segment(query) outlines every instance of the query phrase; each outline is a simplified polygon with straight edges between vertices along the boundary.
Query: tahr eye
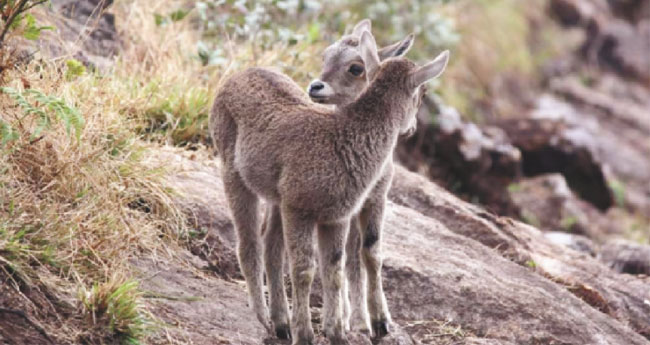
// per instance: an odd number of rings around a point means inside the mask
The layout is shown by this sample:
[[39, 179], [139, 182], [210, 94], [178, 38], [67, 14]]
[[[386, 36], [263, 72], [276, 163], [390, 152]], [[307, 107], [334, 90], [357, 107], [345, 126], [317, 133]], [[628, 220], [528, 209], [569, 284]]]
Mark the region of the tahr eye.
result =
[[364, 68], [362, 65], [356, 64], [352, 64], [349, 68], [348, 72], [355, 76], [359, 76], [364, 72]]

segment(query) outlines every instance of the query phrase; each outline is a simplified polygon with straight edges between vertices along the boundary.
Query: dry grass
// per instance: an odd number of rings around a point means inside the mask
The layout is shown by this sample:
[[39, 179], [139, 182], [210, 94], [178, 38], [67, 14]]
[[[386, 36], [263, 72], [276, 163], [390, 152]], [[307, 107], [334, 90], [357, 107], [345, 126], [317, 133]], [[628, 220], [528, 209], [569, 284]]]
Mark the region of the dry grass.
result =
[[[69, 82], [62, 71], [54, 62], [34, 61], [27, 65], [7, 72], [10, 87], [21, 90], [28, 86], [45, 94], [59, 97], [82, 113], [85, 123], [78, 140], [67, 132], [63, 123], [56, 122], [35, 139], [30, 135], [39, 124], [37, 116], [28, 115], [8, 96], [0, 95], [1, 119], [13, 127], [20, 137], [1, 148], [0, 159], [0, 267], [17, 282], [16, 286], [41, 286], [51, 290], [52, 295], [78, 301], [76, 292], [98, 284], [110, 284], [116, 273], [129, 276], [129, 259], [137, 255], [166, 256], [185, 227], [182, 215], [174, 206], [162, 181], [162, 168], [149, 166], [145, 160], [147, 147], [132, 130], [136, 121], [124, 115], [138, 100], [131, 99], [124, 86], [115, 76], [82, 75]], [[90, 343], [103, 343], [87, 335], [88, 324], [71, 320], [68, 328], [49, 330], [51, 336], [65, 343], [77, 343], [81, 338]], [[133, 330], [123, 324], [115, 329], [108, 318], [103, 328], [119, 338], [129, 339]], [[134, 303], [134, 310], [123, 323], [136, 322], [143, 312], [137, 302], [138, 294], [127, 294], [120, 297]]]
[[126, 25], [118, 28], [122, 36], [128, 39], [111, 79], [112, 85], [129, 100], [121, 113], [137, 121], [135, 128], [138, 132], [156, 141], [182, 146], [198, 142], [208, 143], [207, 120], [212, 98], [221, 80], [232, 73], [250, 66], [273, 66], [281, 69], [293, 77], [304, 86], [313, 78], [325, 43], [313, 44], [302, 42], [288, 49], [282, 43], [263, 51], [253, 41], [233, 42], [226, 36], [220, 38], [220, 44], [227, 53], [228, 62], [223, 65], [203, 66], [197, 56], [197, 44], [201, 38], [194, 10], [186, 19], [163, 26], [158, 26], [153, 19], [155, 13], [166, 13], [177, 8], [183, 8], [183, 2], [173, 1], [143, 1], [134, 3], [117, 3], [114, 10], [122, 19], [121, 24], [136, 23], [140, 25]]
[[474, 336], [471, 332], [462, 329], [460, 325], [455, 325], [449, 320], [444, 321], [433, 319], [428, 320], [423, 320], [405, 321], [404, 327], [415, 340], [424, 345], [447, 345], [463, 343], [463, 339]]

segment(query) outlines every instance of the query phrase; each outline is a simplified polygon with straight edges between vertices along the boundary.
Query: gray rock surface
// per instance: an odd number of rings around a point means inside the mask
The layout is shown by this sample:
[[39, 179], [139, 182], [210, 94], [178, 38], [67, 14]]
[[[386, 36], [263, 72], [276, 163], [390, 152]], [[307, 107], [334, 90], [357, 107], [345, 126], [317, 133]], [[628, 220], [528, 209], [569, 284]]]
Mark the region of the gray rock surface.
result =
[[[539, 230], [506, 218], [497, 217], [476, 206], [465, 203], [419, 175], [398, 168], [392, 191], [383, 246], [385, 254], [384, 283], [394, 321], [417, 341], [424, 341], [423, 333], [408, 325], [425, 320], [446, 320], [463, 330], [463, 338], [477, 338], [472, 343], [561, 344], [650, 344], [640, 333], [648, 336], [646, 327], [650, 322], [650, 282], [646, 279], [616, 273], [589, 256], [556, 245], [547, 240]], [[223, 191], [216, 164], [201, 157], [191, 160], [170, 152], [163, 152], [158, 155], [167, 166], [176, 168], [169, 181], [177, 187], [179, 204], [185, 205], [188, 199], [205, 208], [199, 212], [195, 211], [189, 214], [206, 216], [213, 220], [204, 224], [216, 224], [207, 230], [229, 237], [228, 215], [223, 208]], [[246, 319], [251, 321], [250, 327], [258, 327], [246, 308], [231, 314], [233, 320], [219, 326], [235, 333]], [[168, 317], [187, 325], [202, 324], [175, 307], [167, 309]], [[238, 305], [243, 305], [247, 297], [242, 286], [235, 298], [239, 298]], [[403, 340], [387, 338], [383, 344], [402, 344]], [[221, 279], [212, 277], [213, 284], [227, 284]], [[181, 279], [179, 289], [186, 289]]]

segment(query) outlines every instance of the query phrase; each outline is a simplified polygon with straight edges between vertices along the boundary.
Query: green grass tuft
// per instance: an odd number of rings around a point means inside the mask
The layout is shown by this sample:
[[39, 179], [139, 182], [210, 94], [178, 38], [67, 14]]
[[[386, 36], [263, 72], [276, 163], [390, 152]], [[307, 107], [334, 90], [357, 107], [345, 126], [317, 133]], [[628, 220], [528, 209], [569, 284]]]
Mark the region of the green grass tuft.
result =
[[109, 339], [119, 339], [122, 344], [140, 344], [140, 340], [152, 329], [153, 323], [144, 310], [141, 302], [142, 292], [138, 291], [138, 282], [117, 277], [113, 277], [107, 282], [100, 284], [95, 283], [89, 290], [84, 289], [80, 293], [80, 300], [83, 306], [83, 312], [93, 330], [93, 337], [97, 337], [98, 334]]

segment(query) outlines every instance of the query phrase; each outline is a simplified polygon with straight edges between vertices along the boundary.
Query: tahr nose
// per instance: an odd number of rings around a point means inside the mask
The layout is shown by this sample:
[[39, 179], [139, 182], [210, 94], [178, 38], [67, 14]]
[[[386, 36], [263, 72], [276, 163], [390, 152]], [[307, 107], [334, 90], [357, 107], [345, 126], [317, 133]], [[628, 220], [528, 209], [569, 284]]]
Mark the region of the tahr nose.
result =
[[316, 91], [322, 90], [325, 86], [321, 81], [315, 81], [311, 83], [309, 88], [309, 92], [312, 93]]

